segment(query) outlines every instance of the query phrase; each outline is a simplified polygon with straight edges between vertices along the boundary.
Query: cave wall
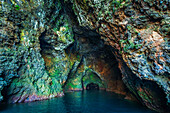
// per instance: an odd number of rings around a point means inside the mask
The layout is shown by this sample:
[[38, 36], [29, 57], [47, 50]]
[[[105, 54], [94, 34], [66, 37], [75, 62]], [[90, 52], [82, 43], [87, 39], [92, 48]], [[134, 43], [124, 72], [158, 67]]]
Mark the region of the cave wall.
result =
[[[69, 54], [72, 61], [74, 57], [76, 57], [80, 58], [80, 62], [76, 61], [73, 61], [74, 67], [68, 76], [69, 77], [64, 87], [65, 91], [82, 90], [83, 90], [84, 86], [82, 86], [83, 84], [82, 80], [87, 74], [88, 76], [89, 71], [94, 74], [93, 76], [97, 75], [102, 81], [103, 86], [101, 88], [105, 89], [108, 91], [113, 91], [119, 93], [126, 94], [126, 87], [122, 81], [121, 74], [120, 70], [118, 68], [118, 64], [115, 58], [111, 52], [112, 51], [106, 50], [110, 48], [105, 47], [101, 48], [99, 49], [101, 50], [91, 51], [87, 51], [87, 53], [80, 54], [82, 53], [77, 53], [77, 55], [73, 52], [74, 51], [70, 52], [75, 54]], [[81, 46], [79, 47], [83, 48], [87, 50], [88, 49]], [[98, 80], [96, 79], [95, 78], [93, 82], [95, 82]], [[68, 50], [70, 53], [69, 49]], [[91, 50], [90, 48], [89, 50]], [[112, 69], [113, 67], [113, 71]]]
[[[138, 99], [148, 107], [155, 110], [160, 111], [165, 111], [169, 108], [164, 106], [169, 105], [169, 71], [169, 42], [169, 1], [165, 0], [139, 0], [89, 0], [83, 0], [85, 1], [77, 0], [66, 0], [66, 2], [72, 3], [72, 7], [76, 16], [80, 26], [88, 27], [88, 29], [95, 30], [101, 35], [101, 39], [103, 39], [107, 45], [113, 46], [113, 53], [119, 63], [119, 67], [122, 73], [122, 79], [128, 88], [135, 94]], [[161, 95], [157, 93], [161, 91]], [[152, 84], [152, 87], [149, 85]]]
[[[16, 103], [33, 101], [47, 99], [58, 96], [63, 96], [63, 91], [79, 90], [83, 90], [83, 77], [87, 75], [89, 69], [100, 78], [103, 86], [99, 87], [111, 91], [112, 91], [126, 95], [127, 91], [126, 87], [122, 81], [120, 71], [118, 68], [118, 64], [114, 56], [111, 52], [109, 47], [105, 46], [103, 41], [101, 39], [99, 34], [94, 31], [81, 27], [79, 25], [71, 8], [71, 4], [67, 9], [63, 1], [53, 0], [45, 1], [41, 0], [36, 2], [28, 1], [16, 1], [9, 0], [0, 2], [1, 26], [0, 38], [1, 43], [0, 62], [0, 78], [1, 101], [12, 103]], [[91, 81], [96, 82], [96, 78]], [[115, 67], [115, 70], [110, 69]]]
[[[0, 61], [0, 74], [1, 82], [0, 91], [2, 91], [5, 99], [6, 97], [9, 103], [24, 102], [39, 100], [46, 99], [54, 97], [63, 95], [62, 89], [59, 82], [48, 73], [45, 68], [45, 63], [40, 52], [41, 51], [40, 44], [40, 38], [43, 33], [50, 28], [50, 24], [52, 25], [54, 21], [57, 17], [61, 9], [61, 5], [59, 1], [55, 1], [51, 0], [49, 1], [45, 1], [41, 0], [36, 2], [28, 1], [18, 1], [8, 0], [6, 1], [2, 0], [0, 3], [0, 14], [1, 18], [0, 29], [1, 29], [0, 34], [0, 39], [1, 43], [0, 50], [1, 50], [0, 55], [1, 60]], [[46, 5], [44, 4], [48, 4], [48, 8]], [[1, 101], [3, 98], [1, 95]], [[54, 3], [56, 5], [54, 8]]]
[[[69, 57], [71, 61], [75, 65], [68, 76], [68, 82], [67, 80], [64, 86], [64, 90], [67, 91], [81, 90], [85, 89], [84, 86], [82, 78], [89, 74], [89, 71], [94, 73], [93, 77], [95, 77], [95, 73], [101, 80], [101, 85], [100, 89], [104, 89], [108, 91], [112, 91], [121, 94], [130, 96], [128, 94], [129, 92], [124, 84], [122, 80], [120, 69], [118, 67], [118, 63], [112, 52], [110, 47], [105, 45], [103, 41], [100, 39], [100, 35], [94, 31], [88, 30], [85, 28], [77, 27], [79, 28], [75, 27], [73, 29], [75, 37], [75, 43], [68, 48], [67, 47], [66, 53]], [[94, 82], [99, 81], [96, 79], [94, 79]], [[74, 59], [79, 59], [79, 63], [78, 61]]]

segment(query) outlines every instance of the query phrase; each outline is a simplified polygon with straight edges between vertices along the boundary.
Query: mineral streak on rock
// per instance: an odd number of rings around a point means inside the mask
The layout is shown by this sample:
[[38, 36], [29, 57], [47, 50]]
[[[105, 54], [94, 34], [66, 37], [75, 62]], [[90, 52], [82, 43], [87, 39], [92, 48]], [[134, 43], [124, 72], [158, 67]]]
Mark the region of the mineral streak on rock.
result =
[[64, 95], [64, 92], [68, 91], [83, 90], [91, 83], [98, 85], [100, 89], [111, 91], [124, 95], [128, 98], [132, 98], [133, 94], [140, 102], [151, 109], [161, 112], [168, 112], [170, 100], [170, 84], [169, 79], [170, 75], [169, 60], [169, 37], [170, 33], [169, 0], [40, 0], [36, 1], [28, 0], [1, 0], [0, 3], [0, 85], [0, 102], [18, 103], [23, 102], [27, 102], [46, 99]]

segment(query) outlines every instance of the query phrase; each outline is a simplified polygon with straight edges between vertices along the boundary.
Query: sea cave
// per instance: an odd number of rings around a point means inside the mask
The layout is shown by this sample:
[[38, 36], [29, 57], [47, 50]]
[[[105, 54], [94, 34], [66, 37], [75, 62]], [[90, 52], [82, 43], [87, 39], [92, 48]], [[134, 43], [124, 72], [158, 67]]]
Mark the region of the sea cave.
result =
[[170, 15], [169, 8], [170, 1], [166, 0], [75, 0], [0, 0], [0, 113], [91, 113], [116, 113], [120, 112], [125, 113], [129, 112], [140, 113], [168, 113], [170, 110], [170, 70], [169, 42], [170, 32]]

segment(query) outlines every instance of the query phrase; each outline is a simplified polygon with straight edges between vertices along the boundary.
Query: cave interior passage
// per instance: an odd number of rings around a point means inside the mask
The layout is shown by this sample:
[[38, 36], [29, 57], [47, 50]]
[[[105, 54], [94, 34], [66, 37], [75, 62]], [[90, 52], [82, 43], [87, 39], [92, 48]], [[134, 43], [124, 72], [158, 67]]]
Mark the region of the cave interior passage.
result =
[[98, 85], [94, 83], [91, 83], [86, 86], [86, 90], [99, 90], [99, 85]]

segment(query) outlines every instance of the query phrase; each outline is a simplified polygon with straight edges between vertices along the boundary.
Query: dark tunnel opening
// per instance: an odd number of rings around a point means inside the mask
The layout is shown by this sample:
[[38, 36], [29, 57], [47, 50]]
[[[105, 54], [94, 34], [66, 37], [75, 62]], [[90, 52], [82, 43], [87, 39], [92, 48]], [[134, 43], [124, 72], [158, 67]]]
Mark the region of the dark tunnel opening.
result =
[[86, 86], [86, 90], [99, 90], [99, 85], [98, 85], [94, 83], [91, 83]]

